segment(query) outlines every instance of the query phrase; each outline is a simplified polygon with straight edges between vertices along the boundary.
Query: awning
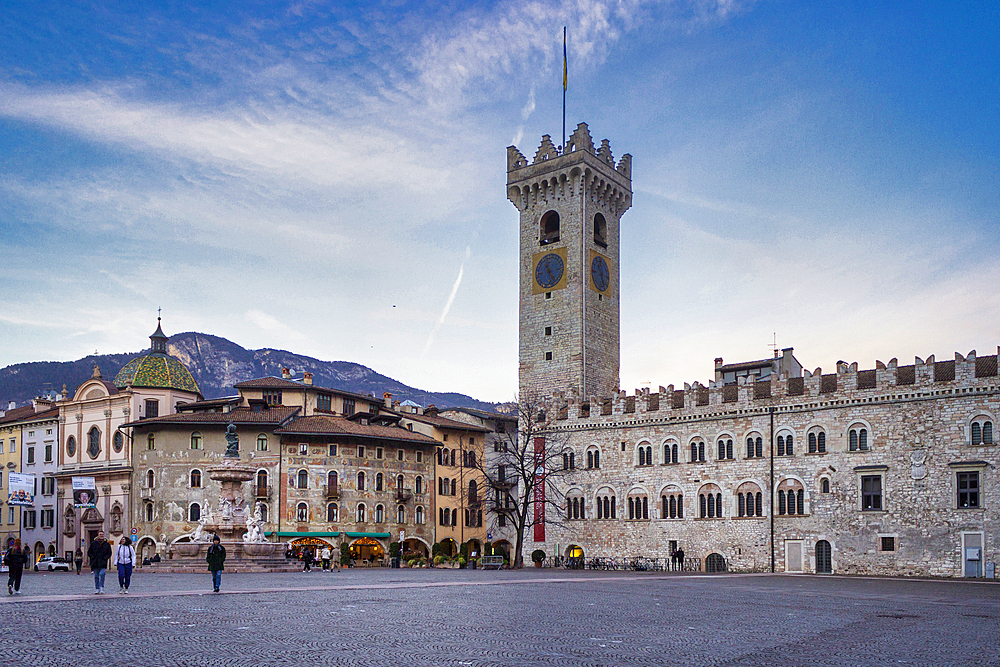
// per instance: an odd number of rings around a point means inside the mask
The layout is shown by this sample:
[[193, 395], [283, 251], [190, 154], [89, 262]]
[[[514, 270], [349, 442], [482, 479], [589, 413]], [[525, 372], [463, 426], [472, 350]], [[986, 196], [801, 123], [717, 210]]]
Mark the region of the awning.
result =
[[[276, 534], [280, 537], [336, 537], [340, 535], [340, 531], [324, 532], [299, 532], [289, 531], [291, 532], [281, 531]], [[273, 531], [266, 533], [266, 536], [272, 536], [276, 533]]]
[[363, 537], [378, 538], [390, 538], [392, 535], [388, 532], [355, 532], [345, 531], [345, 535], [349, 538], [359, 538]]

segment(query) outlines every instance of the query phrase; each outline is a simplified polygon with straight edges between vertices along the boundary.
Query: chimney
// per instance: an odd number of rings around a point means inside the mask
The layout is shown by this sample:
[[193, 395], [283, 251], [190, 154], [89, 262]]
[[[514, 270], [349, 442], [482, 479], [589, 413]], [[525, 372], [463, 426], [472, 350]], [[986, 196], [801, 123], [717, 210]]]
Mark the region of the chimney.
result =
[[434, 404], [431, 404], [426, 407], [423, 414], [428, 416], [435, 417], [438, 415], [438, 410]]
[[282, 379], [289, 380], [291, 379], [291, 372], [289, 368], [282, 368]]
[[16, 402], [12, 400], [8, 402], [8, 411], [13, 410], [16, 408]]
[[303, 384], [312, 386], [313, 382], [313, 374], [310, 372], [303, 372]]
[[389, 392], [383, 392], [383, 399], [385, 407], [392, 410], [392, 394]]
[[723, 378], [720, 370], [723, 365], [723, 358], [719, 357], [714, 359], [715, 379], [717, 382], [722, 381]]

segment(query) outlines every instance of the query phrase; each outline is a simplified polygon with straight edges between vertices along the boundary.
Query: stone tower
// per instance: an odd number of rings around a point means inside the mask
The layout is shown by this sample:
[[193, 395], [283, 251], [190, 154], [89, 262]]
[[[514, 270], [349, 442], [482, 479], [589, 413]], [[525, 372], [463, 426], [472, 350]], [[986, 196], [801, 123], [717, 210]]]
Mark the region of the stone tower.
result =
[[583, 398], [611, 395], [619, 390], [620, 340], [619, 267], [619, 219], [631, 205], [631, 156], [625, 153], [616, 165], [607, 139], [596, 150], [586, 123], [580, 123], [562, 151], [545, 135], [531, 163], [514, 146], [507, 147], [507, 196], [520, 213], [519, 320], [519, 396], [545, 397], [556, 391], [575, 393]]

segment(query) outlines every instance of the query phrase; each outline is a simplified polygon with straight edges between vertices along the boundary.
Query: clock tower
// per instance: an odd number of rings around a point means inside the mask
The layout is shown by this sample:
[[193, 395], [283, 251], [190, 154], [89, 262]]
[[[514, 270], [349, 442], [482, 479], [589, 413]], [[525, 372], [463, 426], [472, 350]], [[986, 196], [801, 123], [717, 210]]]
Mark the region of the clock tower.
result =
[[507, 195], [520, 214], [519, 311], [519, 397], [546, 397], [554, 391], [574, 392], [584, 398], [609, 396], [619, 390], [620, 343], [619, 266], [619, 220], [631, 205], [631, 156], [625, 153], [616, 164], [607, 139], [596, 150], [587, 125], [581, 122], [562, 151], [545, 135], [531, 163], [515, 146], [508, 147], [507, 170]]

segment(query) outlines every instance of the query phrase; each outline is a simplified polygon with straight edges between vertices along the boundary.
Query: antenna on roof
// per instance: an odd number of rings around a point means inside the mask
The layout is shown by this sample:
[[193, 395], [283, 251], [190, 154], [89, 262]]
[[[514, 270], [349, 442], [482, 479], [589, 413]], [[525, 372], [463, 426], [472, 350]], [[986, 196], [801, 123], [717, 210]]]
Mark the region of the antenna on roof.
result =
[[773, 357], [777, 357], [778, 347], [776, 343], [776, 332], [773, 332], [773, 342], [768, 345], [772, 350]]

